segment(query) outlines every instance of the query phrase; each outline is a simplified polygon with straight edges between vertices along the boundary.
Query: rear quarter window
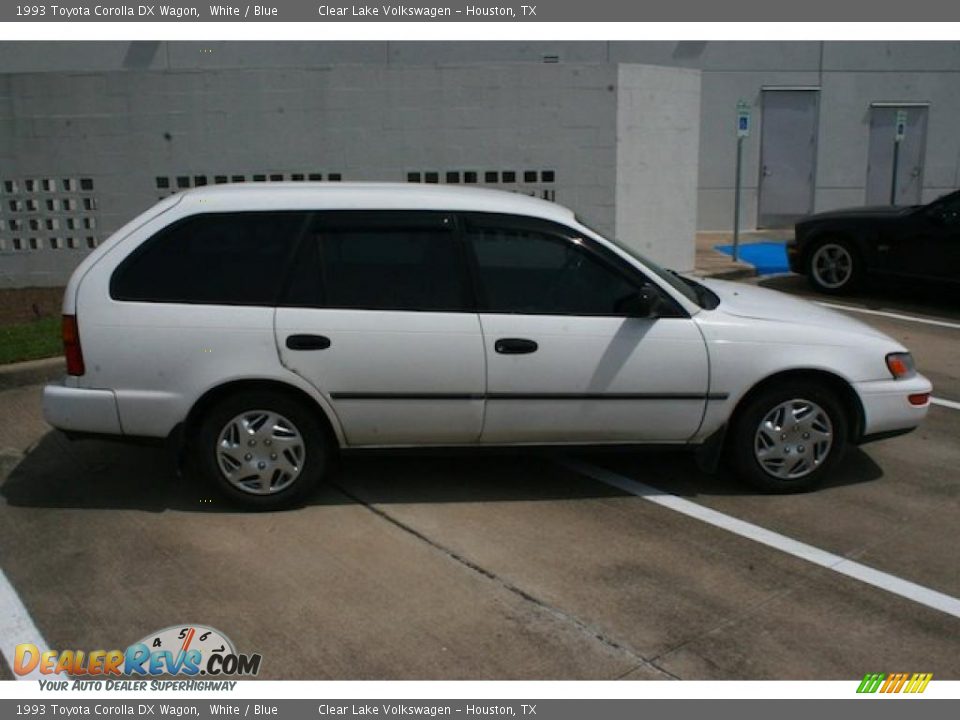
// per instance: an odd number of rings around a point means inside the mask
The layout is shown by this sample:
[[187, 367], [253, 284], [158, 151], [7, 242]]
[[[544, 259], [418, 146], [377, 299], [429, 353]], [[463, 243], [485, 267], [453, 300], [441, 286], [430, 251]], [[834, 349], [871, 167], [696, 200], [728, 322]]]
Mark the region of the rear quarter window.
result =
[[244, 305], [274, 305], [287, 275], [296, 244], [306, 224], [307, 214], [300, 212], [240, 212], [199, 214], [185, 218], [163, 229], [142, 244], [114, 271], [110, 285], [111, 298], [126, 301]]

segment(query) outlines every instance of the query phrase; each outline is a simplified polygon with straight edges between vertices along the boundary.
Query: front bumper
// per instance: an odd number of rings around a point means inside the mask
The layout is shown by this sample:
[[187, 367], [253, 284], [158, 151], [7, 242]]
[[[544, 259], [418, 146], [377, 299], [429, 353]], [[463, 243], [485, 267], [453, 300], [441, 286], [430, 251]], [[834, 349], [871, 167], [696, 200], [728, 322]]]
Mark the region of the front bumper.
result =
[[786, 254], [789, 268], [793, 272], [799, 274], [803, 274], [804, 270], [802, 266], [802, 257], [799, 244], [794, 241], [786, 243]]
[[923, 405], [912, 405], [907, 396], [932, 392], [932, 385], [928, 379], [918, 374], [912, 378], [901, 380], [886, 380], [854, 383], [853, 386], [860, 399], [864, 413], [861, 441], [877, 435], [889, 436], [909, 431], [918, 426], [927, 415], [930, 405], [929, 400]]
[[55, 428], [66, 431], [112, 435], [123, 435], [122, 427], [120, 422], [115, 393], [109, 390], [69, 387], [63, 384], [51, 384], [44, 387], [42, 406], [44, 419]]

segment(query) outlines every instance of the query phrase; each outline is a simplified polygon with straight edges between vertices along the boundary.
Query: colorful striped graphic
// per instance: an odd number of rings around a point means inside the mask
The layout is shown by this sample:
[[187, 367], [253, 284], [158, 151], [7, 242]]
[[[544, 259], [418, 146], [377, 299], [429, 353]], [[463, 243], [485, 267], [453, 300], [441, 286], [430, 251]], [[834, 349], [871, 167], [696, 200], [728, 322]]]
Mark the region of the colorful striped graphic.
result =
[[932, 678], [932, 673], [866, 673], [856, 692], [869, 694], [874, 693], [923, 693]]

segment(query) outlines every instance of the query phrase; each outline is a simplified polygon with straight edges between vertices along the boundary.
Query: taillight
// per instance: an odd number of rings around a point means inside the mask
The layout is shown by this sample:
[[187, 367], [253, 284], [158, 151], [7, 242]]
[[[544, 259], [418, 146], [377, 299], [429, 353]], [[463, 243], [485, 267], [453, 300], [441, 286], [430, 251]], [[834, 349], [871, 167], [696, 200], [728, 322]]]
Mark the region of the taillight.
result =
[[67, 368], [68, 375], [81, 376], [84, 374], [85, 370], [80, 341], [77, 320], [75, 315], [63, 315], [62, 320], [62, 337]]
[[908, 400], [911, 405], [918, 406], [922, 406], [926, 405], [929, 401], [930, 397], [930, 393], [916, 393], [908, 395]]

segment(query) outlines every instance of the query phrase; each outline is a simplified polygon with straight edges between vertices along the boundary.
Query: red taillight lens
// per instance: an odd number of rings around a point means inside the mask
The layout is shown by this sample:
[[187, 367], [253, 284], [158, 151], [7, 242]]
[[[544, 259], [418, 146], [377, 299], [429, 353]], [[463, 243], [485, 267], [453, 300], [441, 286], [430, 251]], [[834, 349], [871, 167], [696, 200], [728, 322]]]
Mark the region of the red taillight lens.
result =
[[75, 315], [64, 315], [62, 318], [62, 336], [67, 367], [67, 374], [81, 377], [85, 371], [77, 322]]
[[917, 406], [921, 406], [926, 405], [929, 401], [930, 397], [930, 393], [917, 393], [908, 395], [908, 400], [911, 405]]

